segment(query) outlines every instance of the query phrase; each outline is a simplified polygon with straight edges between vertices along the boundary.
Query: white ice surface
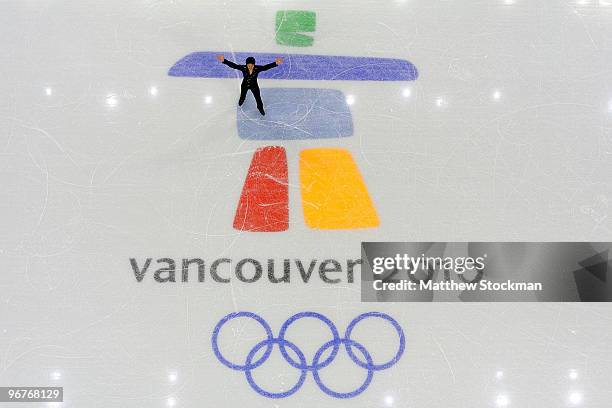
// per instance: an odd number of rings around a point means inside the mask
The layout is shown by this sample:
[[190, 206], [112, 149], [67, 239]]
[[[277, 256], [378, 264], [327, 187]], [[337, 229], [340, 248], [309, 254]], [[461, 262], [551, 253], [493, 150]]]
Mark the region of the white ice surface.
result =
[[[612, 306], [605, 304], [360, 304], [358, 283], [335, 285], [293, 283], [287, 286], [199, 283], [159, 285], [149, 277], [136, 284], [128, 257], [278, 258], [358, 258], [360, 241], [530, 241], [610, 241], [612, 224], [608, 214], [612, 195], [612, 4], [606, 0], [566, 0], [244, 1], [4, 1], [0, 3], [0, 246], [0, 385], [62, 385], [67, 407], [247, 407], [570, 407], [609, 408], [612, 400]], [[230, 226], [252, 151], [265, 143], [240, 140], [236, 131], [237, 81], [167, 77], [167, 69], [182, 56], [197, 50], [295, 51], [274, 42], [274, 14], [279, 9], [306, 9], [318, 12], [314, 46], [297, 52], [408, 58], [421, 73], [415, 83], [385, 83], [260, 81], [262, 86], [334, 87], [353, 97], [355, 136], [340, 140], [288, 141], [291, 225], [283, 234], [239, 233]], [[352, 401], [337, 401], [321, 393], [310, 378], [291, 399], [273, 401], [255, 395], [241, 374], [222, 367], [210, 352], [210, 331], [220, 316], [235, 310], [252, 310], [266, 317], [276, 332], [287, 316], [306, 309], [326, 313], [342, 330], [360, 311], [379, 310], [395, 316], [407, 332], [407, 352], [397, 366], [376, 375], [368, 391]], [[301, 215], [296, 155], [302, 148], [340, 145], [353, 152], [381, 218], [381, 227], [372, 230], [323, 232], [307, 229]], [[263, 368], [262, 383], [274, 387], [296, 375], [277, 357]], [[362, 335], [373, 350], [393, 347], [393, 339], [373, 328]], [[334, 369], [348, 382], [361, 380], [363, 371], [340, 359]], [[324, 338], [298, 326], [304, 350], [315, 347]], [[236, 356], [253, 345], [255, 335], [236, 336]]]

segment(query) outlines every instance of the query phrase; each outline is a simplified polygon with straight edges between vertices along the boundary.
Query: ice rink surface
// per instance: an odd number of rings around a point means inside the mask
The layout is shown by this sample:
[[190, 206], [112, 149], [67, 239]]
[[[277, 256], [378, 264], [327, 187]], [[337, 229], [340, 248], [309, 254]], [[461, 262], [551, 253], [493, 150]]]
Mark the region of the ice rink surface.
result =
[[[330, 285], [315, 277], [306, 285], [294, 274], [290, 284], [219, 282], [156, 283], [150, 273], [137, 283], [128, 259], [201, 257], [209, 263], [216, 259], [358, 259], [360, 241], [609, 241], [611, 236], [612, 164], [612, 2], [605, 0], [206, 1], [4, 1], [0, 2], [0, 220], [0, 386], [63, 385], [66, 408], [207, 407], [552, 407], [610, 408], [612, 397], [612, 308], [609, 304], [360, 303], [359, 280]], [[375, 373], [369, 388], [353, 399], [336, 399], [319, 390], [310, 371], [301, 389], [286, 399], [269, 399], [254, 392], [242, 373], [221, 365], [210, 346], [213, 327], [225, 315], [243, 309], [265, 317], [275, 335], [290, 315], [309, 310], [327, 315], [342, 333], [353, 318], [364, 312], [381, 311], [397, 320], [405, 332], [405, 353], [393, 367]], [[329, 88], [344, 92], [352, 114], [353, 136], [340, 139], [248, 140], [239, 137], [236, 118], [239, 79], [181, 78], [168, 76], [168, 70], [186, 54], [219, 50], [402, 58], [418, 67], [419, 78], [410, 82], [296, 81], [260, 79], [261, 87]], [[303, 217], [298, 166], [300, 150], [324, 147], [348, 149], [363, 177], [381, 224], [376, 228], [350, 230], [309, 229]], [[236, 231], [231, 224], [254, 150], [269, 145], [283, 145], [288, 155], [289, 229], [278, 234]], [[276, 43], [275, 17], [278, 10], [308, 10], [317, 13], [313, 46], [295, 48]], [[376, 362], [391, 359], [399, 343], [392, 327], [381, 321], [365, 321], [355, 333]], [[301, 374], [275, 351], [254, 375], [262, 388], [287, 391]], [[219, 334], [227, 355], [241, 362], [263, 335], [255, 322], [242, 322]], [[320, 375], [329, 386], [340, 390], [358, 386], [368, 373], [341, 353]], [[330, 335], [323, 325], [304, 320], [292, 326], [291, 338], [309, 360]]]

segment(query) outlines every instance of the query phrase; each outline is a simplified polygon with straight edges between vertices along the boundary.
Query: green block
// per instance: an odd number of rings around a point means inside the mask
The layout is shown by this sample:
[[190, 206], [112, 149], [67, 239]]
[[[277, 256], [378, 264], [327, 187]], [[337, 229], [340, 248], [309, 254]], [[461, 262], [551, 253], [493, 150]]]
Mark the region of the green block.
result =
[[300, 33], [305, 32], [314, 32], [316, 28], [316, 13], [311, 11], [297, 10], [282, 10], [277, 12], [276, 17], [276, 39], [278, 44], [302, 47], [313, 45], [314, 38]]
[[278, 32], [276, 36], [276, 40], [278, 44], [283, 45], [299, 47], [305, 47], [313, 45], [314, 39], [312, 36], [296, 33], [286, 32]]
[[276, 31], [295, 32], [314, 32], [316, 25], [316, 13], [311, 11], [293, 10], [282, 10], [277, 12], [276, 17]]

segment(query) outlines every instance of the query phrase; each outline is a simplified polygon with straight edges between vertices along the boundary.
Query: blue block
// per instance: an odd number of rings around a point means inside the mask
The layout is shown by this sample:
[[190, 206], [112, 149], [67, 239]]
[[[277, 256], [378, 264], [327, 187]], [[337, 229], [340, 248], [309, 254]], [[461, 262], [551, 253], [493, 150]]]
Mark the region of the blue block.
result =
[[249, 91], [244, 104], [237, 109], [237, 125], [240, 138], [252, 140], [285, 140], [338, 138], [351, 136], [353, 132], [353, 125], [352, 116], [344, 94], [340, 90], [313, 88], [262, 88], [261, 93], [266, 115], [262, 116], [257, 109], [253, 95]]
[[171, 76], [185, 77], [230, 78], [242, 77], [241, 73], [217, 61], [216, 56], [222, 54], [228, 59], [238, 64], [245, 64], [245, 60], [248, 56], [252, 56], [256, 59], [257, 65], [263, 65], [273, 62], [277, 56], [284, 58], [284, 63], [277, 67], [259, 74], [259, 78], [294, 80], [347, 80], [370, 81], [408, 81], [417, 80], [418, 72], [415, 66], [407, 60], [387, 58], [315, 55], [292, 54], [212, 52], [195, 52], [184, 57], [175, 64], [167, 73]]

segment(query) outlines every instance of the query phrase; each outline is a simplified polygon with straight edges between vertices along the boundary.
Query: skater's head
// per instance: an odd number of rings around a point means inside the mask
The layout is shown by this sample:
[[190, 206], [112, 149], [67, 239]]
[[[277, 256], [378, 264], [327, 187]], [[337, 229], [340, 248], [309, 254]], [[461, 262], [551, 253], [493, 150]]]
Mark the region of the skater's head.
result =
[[255, 58], [251, 56], [250, 56], [246, 58], [246, 64], [247, 68], [252, 69], [253, 69], [254, 66], [256, 61], [255, 62]]

